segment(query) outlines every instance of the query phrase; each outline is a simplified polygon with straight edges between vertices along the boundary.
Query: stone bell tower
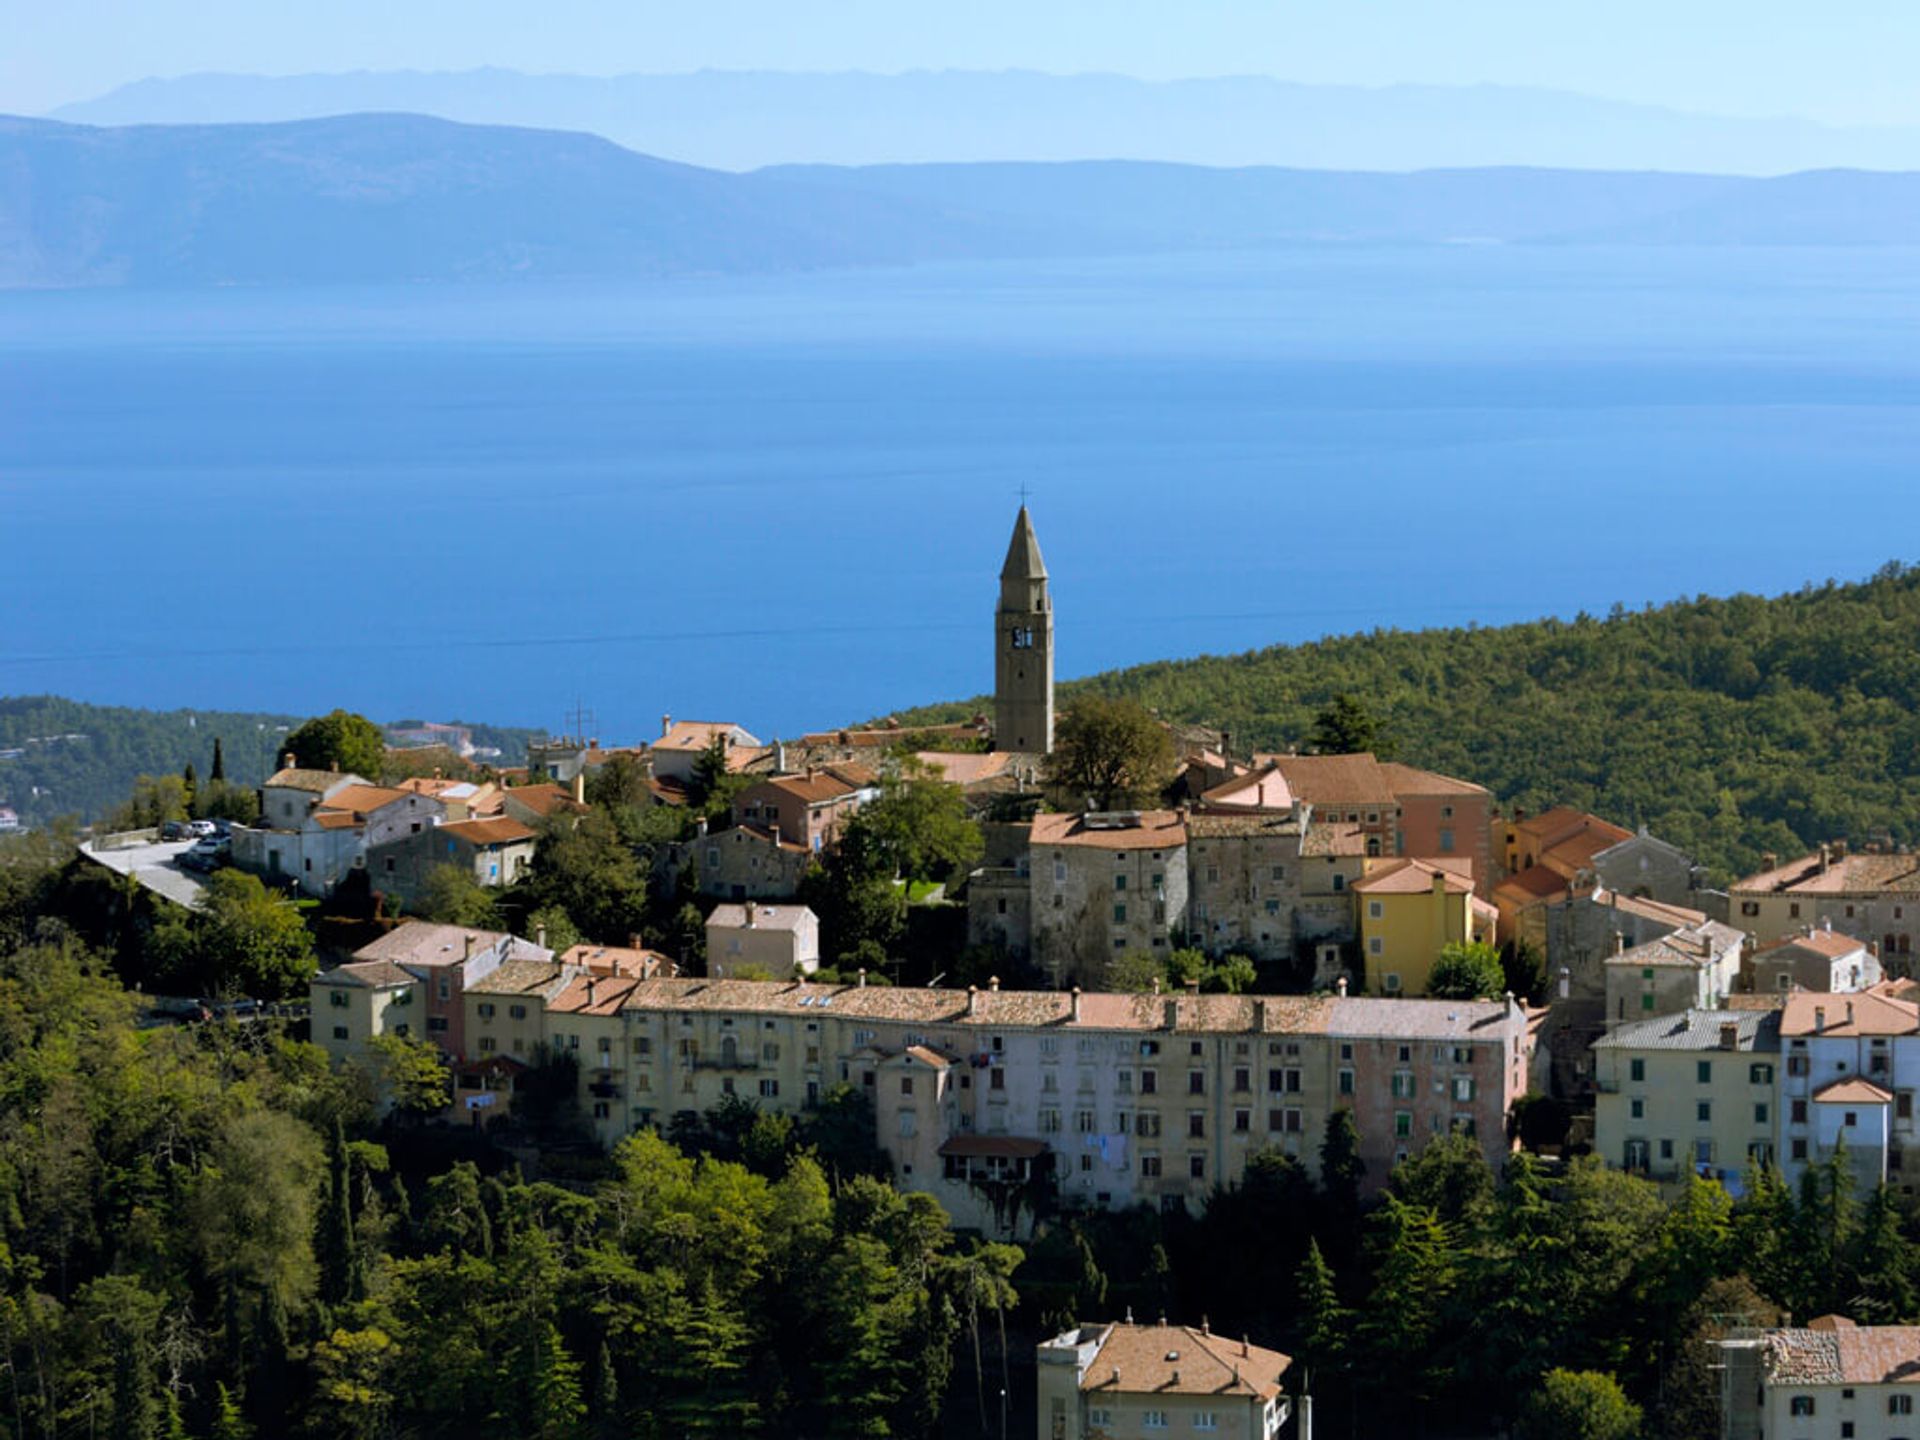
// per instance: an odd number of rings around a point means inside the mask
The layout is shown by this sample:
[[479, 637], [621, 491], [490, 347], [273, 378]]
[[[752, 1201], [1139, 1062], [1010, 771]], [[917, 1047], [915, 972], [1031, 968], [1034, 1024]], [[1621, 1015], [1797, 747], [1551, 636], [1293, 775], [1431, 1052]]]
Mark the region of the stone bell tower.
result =
[[1021, 505], [1000, 579], [1000, 595], [995, 624], [995, 678], [994, 749], [1014, 753], [1045, 754], [1052, 750], [1054, 729], [1053, 617], [1046, 570], [1027, 508]]

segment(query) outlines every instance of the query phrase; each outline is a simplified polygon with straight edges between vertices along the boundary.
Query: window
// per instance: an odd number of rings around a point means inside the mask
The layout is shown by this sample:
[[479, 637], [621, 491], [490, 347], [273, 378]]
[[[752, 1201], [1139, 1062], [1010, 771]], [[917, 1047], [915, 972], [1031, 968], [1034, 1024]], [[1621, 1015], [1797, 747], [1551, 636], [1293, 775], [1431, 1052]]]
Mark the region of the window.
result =
[[1161, 1162], [1160, 1157], [1157, 1153], [1143, 1152], [1141, 1156], [1141, 1174], [1143, 1178], [1158, 1178], [1161, 1174]]
[[1140, 1111], [1136, 1117], [1136, 1132], [1140, 1137], [1155, 1138], [1160, 1135], [1160, 1118], [1158, 1113], [1153, 1111]]
[[1888, 1414], [1905, 1416], [1913, 1414], [1913, 1396], [1909, 1394], [1895, 1394], [1888, 1397]]
[[477, 1012], [480, 1018], [488, 1020], [494, 1018], [496, 1011], [496, 1006], [489, 1002], [484, 1002], [477, 1005]]
[[1452, 1080], [1452, 1098], [1457, 1103], [1470, 1103], [1474, 1097], [1474, 1079], [1470, 1076], [1455, 1076]]
[[1251, 1129], [1251, 1111], [1244, 1109], [1235, 1109], [1234, 1114], [1234, 1132], [1242, 1134], [1249, 1133]]
[[1125, 904], [1114, 904], [1113, 909], [1113, 923], [1117, 925], [1126, 923], [1127, 911]]
[[[517, 1020], [524, 1020], [527, 1016], [527, 1007], [523, 1004], [514, 1004], [509, 1007], [510, 1018]], [[636, 1053], [646, 1053], [643, 1049]], [[644, 1041], [636, 1043], [644, 1045]]]
[[1049, 1134], [1059, 1133], [1061, 1129], [1061, 1113], [1058, 1108], [1048, 1107], [1039, 1110], [1039, 1127], [1042, 1133]]
[[1413, 1132], [1413, 1114], [1408, 1111], [1396, 1111], [1395, 1116], [1395, 1138], [1410, 1138]]
[[1439, 831], [1439, 848], [1444, 853], [1453, 852], [1455, 848], [1455, 831], [1449, 827], [1442, 827]]
[[1124, 892], [1127, 888], [1127, 876], [1123, 873], [1119, 873], [1114, 876], [1114, 890], [1117, 892]]
[[1701, 1101], [1696, 1103], [1696, 1118], [1699, 1123], [1710, 1123], [1712, 1118], [1712, 1107], [1710, 1101]]
[[1205, 1156], [1198, 1154], [1189, 1155], [1189, 1170], [1190, 1178], [1197, 1180], [1205, 1180]]
[[1711, 1060], [1698, 1060], [1696, 1064], [1696, 1082], [1703, 1084], [1711, 1083], [1712, 1065]]
[[1353, 1070], [1344, 1068], [1338, 1071], [1337, 1080], [1337, 1089], [1339, 1094], [1349, 1096], [1355, 1094], [1355, 1075]]
[[447, 1018], [443, 1016], [428, 1017], [427, 1024], [428, 1032], [446, 1032], [449, 1027]]
[[1391, 1082], [1391, 1094], [1394, 1099], [1411, 1099], [1415, 1094], [1415, 1077], [1411, 1070], [1400, 1070], [1393, 1074]]
[[1368, 954], [1378, 957], [1384, 955], [1384, 938], [1376, 935], [1368, 938]]
[[1140, 1073], [1140, 1090], [1142, 1094], [1157, 1094], [1157, 1072], [1148, 1068]]
[[1190, 1138], [1199, 1139], [1205, 1138], [1205, 1113], [1200, 1111], [1191, 1111], [1188, 1115], [1188, 1134]]
[[1387, 972], [1383, 977], [1383, 988], [1389, 994], [1398, 994], [1402, 988], [1401, 976], [1396, 972]]
[[343, 1025], [337, 1025], [333, 1027], [333, 1039], [343, 1041], [349, 1039], [349, 1030], [347, 1026]]
[[1368, 918], [1376, 920], [1382, 919], [1384, 914], [1384, 906], [1381, 900], [1369, 900], [1368, 905]]
[[335, 1007], [347, 1007], [350, 1002], [349, 994], [345, 990], [335, 989], [330, 992], [330, 1004]]
[[1189, 1071], [1189, 1095], [1205, 1095], [1205, 1071]]
[[1637, 1058], [1630, 1061], [1630, 1080], [1635, 1083], [1645, 1082], [1646, 1077], [1646, 1060]]
[[1754, 1123], [1763, 1125], [1769, 1122], [1770, 1108], [1766, 1102], [1755, 1102], [1754, 1107]]
[[1630, 1100], [1630, 1118], [1637, 1120], [1644, 1119], [1645, 1114], [1644, 1107], [1644, 1100], [1637, 1098]]
[[1744, 916], [1758, 916], [1760, 907], [1757, 901], [1742, 901], [1740, 909], [1740, 913]]
[[998, 1068], [989, 1071], [989, 1089], [996, 1091], [1005, 1090], [1005, 1071]]
[[1075, 1133], [1084, 1134], [1096, 1133], [1096, 1116], [1094, 1111], [1090, 1109], [1078, 1109], [1075, 1113]]
[[1774, 1078], [1774, 1072], [1771, 1064], [1756, 1063], [1749, 1067], [1749, 1077], [1750, 1083], [1758, 1085], [1772, 1085]]
[[1815, 1404], [1814, 1397], [1807, 1395], [1794, 1395], [1790, 1401], [1790, 1414], [1794, 1417], [1812, 1417], [1815, 1413]]
[[1251, 1071], [1244, 1067], [1236, 1067], [1233, 1072], [1233, 1088], [1235, 1093], [1240, 1094], [1249, 1093], [1251, 1088], [1250, 1079]]
[[482, 1036], [479, 1042], [480, 1053], [487, 1054], [493, 1053], [496, 1047], [495, 1039], [491, 1036]]
[[1210, 1431], [1218, 1428], [1216, 1412], [1200, 1411], [1193, 1414], [1193, 1428], [1197, 1430]]
[[1809, 1073], [1810, 1059], [1806, 1054], [1789, 1055], [1787, 1066], [1787, 1072], [1790, 1077], [1806, 1077]]

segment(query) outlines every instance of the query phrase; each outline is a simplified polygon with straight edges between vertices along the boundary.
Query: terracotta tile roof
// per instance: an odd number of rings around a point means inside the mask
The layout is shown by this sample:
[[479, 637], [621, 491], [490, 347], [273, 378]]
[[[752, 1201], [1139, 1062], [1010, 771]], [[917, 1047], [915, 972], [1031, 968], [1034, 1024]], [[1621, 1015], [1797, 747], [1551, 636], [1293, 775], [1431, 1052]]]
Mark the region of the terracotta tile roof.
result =
[[416, 776], [403, 779], [397, 782], [396, 788], [431, 797], [456, 800], [468, 800], [480, 790], [481, 786], [472, 781], [442, 777], [422, 777]]
[[462, 963], [466, 955], [466, 940], [471, 936], [473, 953], [504, 946], [508, 955], [523, 958], [548, 959], [551, 953], [509, 934], [428, 921], [408, 920], [354, 953], [361, 960], [390, 960], [403, 965], [432, 967]]
[[1072, 996], [1058, 992], [976, 991], [971, 998], [965, 991], [798, 982], [658, 977], [638, 984], [622, 1008], [637, 1011], [790, 1014], [818, 1012], [856, 1017], [946, 1025], [974, 1030], [1044, 1026], [1099, 1031], [1166, 1032], [1167, 1007], [1173, 1006], [1178, 1034], [1326, 1034], [1354, 1038], [1457, 1040], [1498, 1039], [1510, 1014], [1503, 1002], [1316, 997], [1088, 993], [1081, 997], [1080, 1020], [1072, 1020]]
[[750, 840], [766, 844], [791, 853], [805, 854], [810, 853], [806, 845], [783, 836], [777, 838], [773, 830], [755, 823], [741, 823], [729, 827], [725, 830], [712, 832], [702, 841], [689, 842], [695, 844], [716, 842], [728, 837], [734, 837], [736, 842]]
[[1769, 1379], [1777, 1385], [1920, 1385], [1920, 1326], [1858, 1326], [1840, 1317], [1816, 1318], [1808, 1328], [1773, 1330], [1766, 1335], [1766, 1366]]
[[368, 960], [347, 963], [318, 975], [313, 983], [334, 986], [351, 986], [374, 989], [399, 987], [414, 983], [414, 976], [387, 960]]
[[1474, 783], [1391, 761], [1380, 761], [1379, 766], [1394, 794], [1398, 796], [1464, 795], [1490, 796], [1490, 791]]
[[1346, 755], [1296, 755], [1254, 756], [1257, 763], [1270, 761], [1279, 767], [1294, 795], [1316, 806], [1333, 804], [1390, 807], [1395, 804], [1394, 792], [1382, 767], [1371, 753]]
[[670, 971], [674, 963], [671, 957], [653, 949], [606, 946], [582, 943], [571, 947], [559, 956], [560, 963], [603, 976], [624, 976], [639, 978]]
[[465, 987], [465, 993], [471, 995], [522, 995], [542, 992], [567, 978], [565, 970], [558, 963], [529, 959], [507, 959], [487, 975]]
[[572, 795], [566, 787], [553, 783], [545, 783], [509, 788], [502, 796], [503, 803], [523, 808], [542, 818], [564, 811], [583, 812], [587, 807], [574, 800]]
[[344, 782], [363, 785], [369, 783], [356, 774], [296, 768], [287, 768], [278, 771], [263, 782], [264, 787], [302, 790], [314, 793], [323, 793], [331, 787]]
[[1236, 776], [1204, 792], [1201, 797], [1202, 804], [1228, 809], [1282, 811], [1291, 810], [1295, 798], [1283, 772], [1276, 766], [1271, 765], [1253, 774]]
[[557, 995], [548, 1001], [549, 1013], [587, 1014], [605, 1016], [618, 1014], [641, 981], [633, 976], [576, 976], [571, 976]]
[[759, 740], [741, 727], [729, 722], [683, 721], [673, 723], [663, 735], [653, 743], [653, 750], [684, 751], [705, 751], [717, 736], [731, 736], [730, 749], [760, 746]]
[[849, 764], [842, 766], [830, 766], [803, 774], [778, 776], [758, 782], [741, 792], [740, 800], [766, 789], [774, 789], [791, 796], [808, 805], [825, 804], [845, 799], [877, 784], [879, 779], [867, 767]]
[[916, 753], [915, 758], [937, 772], [940, 778], [951, 784], [966, 786], [980, 783], [1006, 774], [1015, 757], [1005, 751], [980, 753], [924, 751]]
[[1042, 813], [1033, 818], [1028, 844], [1033, 848], [1071, 846], [1110, 850], [1163, 850], [1177, 848], [1186, 843], [1187, 833], [1183, 816], [1178, 811], [1151, 810], [1129, 813], [1134, 819], [1110, 824], [1101, 817], [1058, 813]]
[[1545, 865], [1537, 864], [1508, 877], [1495, 887], [1494, 894], [1521, 908], [1541, 900], [1565, 895], [1569, 884], [1565, 876]]
[[[1202, 840], [1240, 836], [1257, 836], [1280, 837], [1301, 835], [1301, 826], [1291, 813], [1253, 813], [1221, 814], [1205, 812], [1196, 812], [1187, 817], [1187, 830], [1191, 840]], [[1355, 853], [1364, 853], [1364, 835], [1355, 827], [1349, 832], [1360, 848]], [[1332, 827], [1319, 827], [1324, 832]]]
[[725, 903], [715, 907], [705, 920], [708, 927], [791, 931], [816, 918], [806, 905], [773, 905], [754, 903], [750, 927], [747, 904]]
[[323, 809], [313, 813], [312, 819], [321, 829], [334, 830], [352, 829], [363, 827], [366, 822], [362, 816], [350, 811]]
[[1817, 1103], [1840, 1104], [1890, 1104], [1894, 1098], [1890, 1092], [1871, 1082], [1856, 1076], [1836, 1080], [1814, 1092], [1812, 1098]]
[[1790, 1037], [1817, 1036], [1894, 1036], [1920, 1032], [1920, 1005], [1870, 990], [1849, 996], [1799, 991], [1789, 994], [1783, 1013], [1782, 1034]]
[[1366, 837], [1362, 828], [1351, 824], [1336, 825], [1311, 823], [1307, 834], [1302, 840], [1301, 855], [1344, 857], [1364, 856], [1366, 852]]
[[1597, 888], [1591, 895], [1595, 903], [1647, 919], [1674, 924], [1675, 928], [1700, 925], [1708, 920], [1706, 913], [1687, 907], [1654, 900], [1648, 897], [1625, 895]]
[[922, 1045], [908, 1046], [904, 1053], [906, 1057], [936, 1069], [944, 1069], [956, 1063], [953, 1057], [948, 1056], [930, 1047]]
[[1788, 950], [1802, 950], [1831, 959], [1843, 958], [1865, 949], [1865, 943], [1839, 932], [1817, 930], [1810, 933], [1784, 938], [1761, 948], [1756, 956], [1765, 956]]
[[1109, 1328], [1095, 1357], [1081, 1378], [1081, 1390], [1093, 1394], [1257, 1396], [1265, 1401], [1279, 1393], [1292, 1360], [1284, 1354], [1185, 1326], [1115, 1324]]
[[536, 833], [516, 820], [503, 817], [443, 823], [435, 833], [447, 834], [477, 846], [519, 843], [536, 840]]
[[421, 798], [405, 790], [362, 783], [356, 783], [341, 788], [321, 801], [320, 809], [344, 811], [366, 815], [397, 801]]
[[683, 782], [674, 777], [654, 777], [649, 780], [649, 788], [655, 800], [660, 803], [678, 807], [687, 805], [690, 799], [687, 789]]
[[920, 736], [940, 736], [963, 740], [980, 738], [990, 734], [990, 728], [982, 720], [950, 724], [904, 727], [896, 724], [858, 727], [822, 732], [812, 732], [802, 735], [796, 744], [808, 748], [843, 747], [865, 749], [891, 748], [907, 739]]
[[1823, 870], [1820, 854], [1815, 853], [1733, 883], [1730, 893], [1867, 894], [1885, 891], [1920, 892], [1920, 856], [1858, 853], [1834, 857]]
[[1448, 894], [1470, 894], [1472, 890], [1471, 861], [1463, 858], [1465, 873], [1450, 862], [1409, 858], [1389, 861], [1354, 883], [1350, 888], [1359, 893], [1374, 895], [1412, 895], [1432, 892], [1435, 879], [1441, 879]]

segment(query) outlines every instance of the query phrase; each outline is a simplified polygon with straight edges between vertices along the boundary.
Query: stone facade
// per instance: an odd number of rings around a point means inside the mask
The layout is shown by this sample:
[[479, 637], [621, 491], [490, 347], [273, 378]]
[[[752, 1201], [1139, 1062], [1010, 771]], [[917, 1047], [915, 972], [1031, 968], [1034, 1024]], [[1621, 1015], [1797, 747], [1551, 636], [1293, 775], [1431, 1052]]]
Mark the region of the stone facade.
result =
[[1189, 890], [1186, 823], [1177, 811], [1149, 811], [1083, 815], [1041, 814], [1034, 819], [1030, 833], [1030, 922], [1033, 959], [1057, 986], [1102, 984], [1114, 958], [1134, 950], [1165, 958], [1187, 935]]
[[995, 692], [994, 749], [1041, 756], [1052, 752], [1054, 729], [1054, 620], [1048, 577], [1028, 511], [1021, 506], [1001, 574], [999, 602], [995, 617]]

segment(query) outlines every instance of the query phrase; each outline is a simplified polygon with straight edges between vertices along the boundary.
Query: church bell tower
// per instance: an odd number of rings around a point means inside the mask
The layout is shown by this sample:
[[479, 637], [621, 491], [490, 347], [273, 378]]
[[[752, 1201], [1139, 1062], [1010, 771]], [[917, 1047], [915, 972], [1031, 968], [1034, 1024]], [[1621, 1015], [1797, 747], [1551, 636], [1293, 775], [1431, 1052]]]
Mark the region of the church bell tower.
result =
[[1000, 579], [1000, 598], [996, 614], [994, 748], [999, 751], [1044, 755], [1052, 751], [1054, 728], [1053, 617], [1046, 570], [1027, 508], [1021, 505]]

